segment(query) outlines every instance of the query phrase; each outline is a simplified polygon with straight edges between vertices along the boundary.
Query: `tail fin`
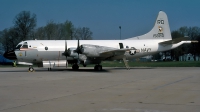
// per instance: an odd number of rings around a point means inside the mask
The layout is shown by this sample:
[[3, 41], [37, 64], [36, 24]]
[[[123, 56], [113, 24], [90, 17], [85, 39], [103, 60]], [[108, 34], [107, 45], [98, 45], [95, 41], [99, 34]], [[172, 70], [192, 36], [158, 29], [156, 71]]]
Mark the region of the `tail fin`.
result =
[[170, 40], [172, 39], [169, 25], [167, 16], [165, 12], [161, 11], [160, 11], [157, 18], [154, 26], [152, 30], [149, 32], [143, 35], [135, 37], [129, 38], [128, 39], [140, 40], [141, 39], [162, 39], [166, 41], [166, 40]]

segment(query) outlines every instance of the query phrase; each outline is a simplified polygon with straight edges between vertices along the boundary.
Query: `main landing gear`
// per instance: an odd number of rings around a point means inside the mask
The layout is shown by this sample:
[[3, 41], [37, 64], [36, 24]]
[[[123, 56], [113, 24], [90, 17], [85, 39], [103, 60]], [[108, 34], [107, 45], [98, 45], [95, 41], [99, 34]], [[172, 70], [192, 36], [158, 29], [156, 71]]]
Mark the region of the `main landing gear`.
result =
[[76, 63], [72, 65], [72, 69], [74, 70], [78, 70], [79, 68], [78, 64]]
[[103, 70], [102, 69], [102, 65], [95, 65], [94, 68], [94, 70], [99, 71]]

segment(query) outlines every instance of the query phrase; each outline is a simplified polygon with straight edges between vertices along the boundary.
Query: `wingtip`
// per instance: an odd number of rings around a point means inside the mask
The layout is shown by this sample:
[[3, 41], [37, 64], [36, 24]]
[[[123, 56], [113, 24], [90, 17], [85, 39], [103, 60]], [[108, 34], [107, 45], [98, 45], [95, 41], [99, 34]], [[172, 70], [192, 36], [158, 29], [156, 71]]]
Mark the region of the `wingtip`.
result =
[[198, 41], [194, 40], [195, 41], [191, 41], [191, 43], [198, 43]]

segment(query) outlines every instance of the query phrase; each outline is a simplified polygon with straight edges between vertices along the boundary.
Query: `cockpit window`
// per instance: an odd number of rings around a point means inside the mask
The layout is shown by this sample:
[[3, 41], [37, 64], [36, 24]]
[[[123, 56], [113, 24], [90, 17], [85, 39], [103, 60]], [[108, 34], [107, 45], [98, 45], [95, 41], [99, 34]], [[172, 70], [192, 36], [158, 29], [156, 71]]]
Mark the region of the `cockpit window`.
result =
[[26, 42], [24, 42], [22, 48], [28, 48], [28, 43]]
[[15, 49], [21, 49], [19, 48], [23, 45], [22, 44], [18, 44]]

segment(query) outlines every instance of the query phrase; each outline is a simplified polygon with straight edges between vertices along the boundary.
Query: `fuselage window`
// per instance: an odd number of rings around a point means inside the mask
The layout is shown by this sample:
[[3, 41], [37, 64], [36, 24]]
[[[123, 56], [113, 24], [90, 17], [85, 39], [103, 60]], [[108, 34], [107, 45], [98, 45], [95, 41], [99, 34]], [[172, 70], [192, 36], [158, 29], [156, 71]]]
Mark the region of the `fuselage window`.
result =
[[26, 42], [24, 42], [22, 48], [28, 48], [28, 43]]

